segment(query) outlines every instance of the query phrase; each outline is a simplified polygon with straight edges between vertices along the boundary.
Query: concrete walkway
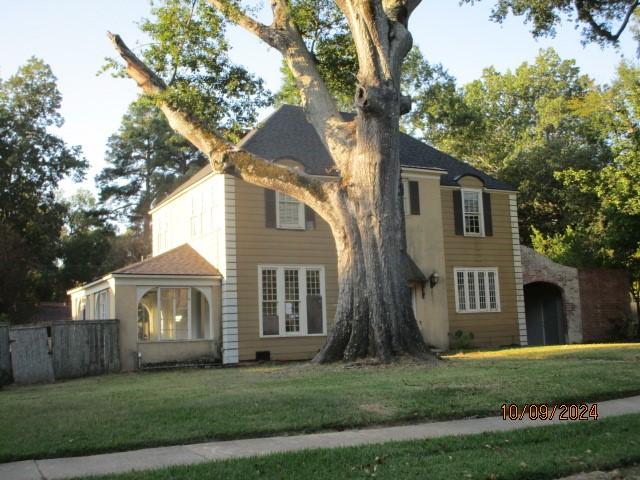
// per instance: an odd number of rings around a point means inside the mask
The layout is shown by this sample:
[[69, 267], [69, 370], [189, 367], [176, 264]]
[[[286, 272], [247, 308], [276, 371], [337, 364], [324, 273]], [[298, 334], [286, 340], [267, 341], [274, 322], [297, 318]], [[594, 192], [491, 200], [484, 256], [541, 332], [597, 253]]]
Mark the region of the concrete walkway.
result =
[[[316, 448], [332, 448], [395, 441], [412, 440], [499, 431], [506, 431], [562, 423], [557, 418], [551, 421], [505, 421], [500, 417], [478, 418], [400, 426], [300, 435], [213, 442], [188, 445], [144, 449], [134, 451], [88, 456], [41, 460], [33, 460], [0, 464], [0, 480], [49, 480], [101, 474], [122, 473], [134, 470], [155, 469], [168, 466], [244, 457]], [[640, 395], [623, 399], [598, 402], [599, 418], [640, 412]]]

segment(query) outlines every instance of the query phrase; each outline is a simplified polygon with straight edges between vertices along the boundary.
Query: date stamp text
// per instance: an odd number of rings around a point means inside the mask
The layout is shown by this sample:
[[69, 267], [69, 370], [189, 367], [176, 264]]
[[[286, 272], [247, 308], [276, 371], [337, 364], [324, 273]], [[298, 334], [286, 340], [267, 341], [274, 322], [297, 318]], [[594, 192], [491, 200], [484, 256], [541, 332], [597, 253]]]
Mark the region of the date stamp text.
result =
[[528, 420], [553, 420], [556, 418], [561, 421], [586, 421], [598, 419], [598, 403], [568, 403], [549, 405], [536, 403], [520, 405], [504, 403], [501, 407], [502, 420]]

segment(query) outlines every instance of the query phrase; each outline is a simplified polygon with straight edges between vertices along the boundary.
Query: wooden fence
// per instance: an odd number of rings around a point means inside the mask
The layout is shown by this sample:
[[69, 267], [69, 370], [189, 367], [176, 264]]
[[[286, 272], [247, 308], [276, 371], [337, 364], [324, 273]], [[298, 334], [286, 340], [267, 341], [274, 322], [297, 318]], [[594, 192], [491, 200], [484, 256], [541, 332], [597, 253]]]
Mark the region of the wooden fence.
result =
[[[116, 372], [120, 370], [118, 334], [118, 320], [92, 320], [90, 321], [56, 321], [44, 324], [9, 327], [9, 336], [11, 344], [10, 362], [13, 379], [16, 383], [24, 384], [50, 382], [59, 379], [70, 378]], [[0, 362], [2, 355], [2, 332], [0, 328]]]

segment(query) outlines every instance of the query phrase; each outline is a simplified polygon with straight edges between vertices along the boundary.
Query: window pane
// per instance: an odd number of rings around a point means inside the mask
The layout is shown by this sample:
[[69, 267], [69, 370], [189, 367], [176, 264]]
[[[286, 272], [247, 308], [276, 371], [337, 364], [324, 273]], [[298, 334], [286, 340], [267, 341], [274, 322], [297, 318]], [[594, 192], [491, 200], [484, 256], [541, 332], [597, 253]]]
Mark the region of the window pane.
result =
[[320, 270], [306, 270], [307, 306], [307, 332], [310, 334], [319, 334], [323, 333], [323, 305], [321, 293], [320, 278]]
[[160, 339], [188, 339], [188, 288], [161, 288], [160, 293]]
[[209, 315], [207, 306], [208, 308], [206, 297], [198, 290], [192, 287], [191, 296], [191, 339], [203, 339], [207, 337]]
[[487, 310], [486, 298], [485, 273], [484, 271], [478, 271], [478, 282], [479, 304], [479, 310]]
[[264, 269], [261, 276], [262, 284], [262, 321], [263, 335], [279, 335], [279, 320], [277, 308], [277, 278], [275, 269]]
[[301, 213], [300, 202], [293, 198], [283, 193], [278, 193], [279, 227], [301, 227]]
[[489, 301], [491, 309], [497, 309], [496, 284], [495, 286], [495, 272], [487, 272], [488, 277], [489, 291]]
[[156, 318], [158, 310], [157, 305], [157, 289], [153, 288], [145, 293], [138, 304], [138, 340], [141, 341], [157, 340], [158, 336]]
[[458, 307], [459, 311], [465, 311], [466, 309], [465, 293], [464, 282], [464, 272], [458, 271], [456, 275], [457, 280], [458, 302]]
[[476, 298], [475, 277], [474, 272], [467, 272], [467, 276], [469, 303], [469, 310], [476, 310]]
[[465, 233], [477, 234], [481, 233], [480, 224], [480, 207], [479, 192], [464, 192], [463, 197], [464, 225], [465, 229]]
[[293, 270], [285, 269], [284, 273], [285, 277], [285, 331], [289, 333], [292, 332], [300, 332], [300, 313], [299, 309], [300, 305], [299, 298], [299, 283], [298, 270]]

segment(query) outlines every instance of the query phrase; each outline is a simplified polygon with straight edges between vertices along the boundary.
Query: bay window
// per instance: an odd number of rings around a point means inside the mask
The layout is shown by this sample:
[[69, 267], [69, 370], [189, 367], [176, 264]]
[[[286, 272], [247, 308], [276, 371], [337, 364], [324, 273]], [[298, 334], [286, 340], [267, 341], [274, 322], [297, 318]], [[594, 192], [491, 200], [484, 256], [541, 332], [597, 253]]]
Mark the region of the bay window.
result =
[[188, 340], [209, 339], [213, 336], [212, 321], [209, 303], [205, 295], [198, 288], [188, 287], [157, 287], [147, 290], [142, 296], [138, 304], [138, 341], [145, 341]]

